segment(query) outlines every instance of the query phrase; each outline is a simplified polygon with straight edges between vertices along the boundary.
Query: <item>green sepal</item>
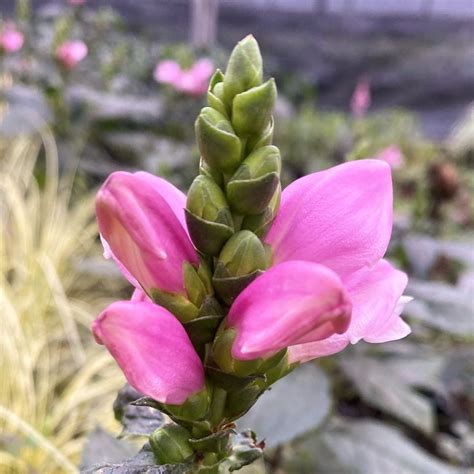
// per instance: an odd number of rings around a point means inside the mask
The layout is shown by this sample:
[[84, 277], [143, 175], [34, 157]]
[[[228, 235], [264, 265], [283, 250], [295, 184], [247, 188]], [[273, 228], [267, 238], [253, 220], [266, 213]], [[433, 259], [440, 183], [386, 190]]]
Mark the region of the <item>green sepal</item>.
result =
[[232, 392], [229, 393], [226, 400], [226, 405], [224, 411], [224, 415], [227, 421], [230, 422], [239, 418], [249, 411], [266, 389], [266, 385], [260, 380], [256, 380], [241, 390]]
[[259, 135], [250, 137], [246, 143], [246, 152], [247, 154], [261, 147], [267, 146], [272, 144], [273, 139], [274, 125], [274, 120], [272, 116], [268, 125], [266, 129]]
[[197, 318], [183, 325], [196, 351], [201, 358], [205, 356], [205, 346], [213, 340], [216, 331], [221, 323], [223, 316], [219, 315], [210, 315]]
[[291, 372], [297, 365], [290, 365], [288, 361], [288, 356], [285, 350], [282, 358], [275, 364], [267, 370], [265, 372], [266, 382], [266, 386], [269, 387], [274, 383]]
[[265, 272], [261, 270], [256, 270], [250, 274], [238, 277], [213, 277], [213, 284], [216, 292], [224, 303], [231, 306], [237, 296], [257, 277]]
[[199, 174], [205, 176], [206, 176], [214, 180], [214, 181], [218, 186], [222, 188], [224, 184], [224, 179], [223, 175], [220, 171], [215, 169], [211, 169], [201, 157], [199, 163]]
[[227, 195], [233, 211], [243, 215], [257, 215], [261, 213], [265, 210], [273, 196], [275, 191], [278, 186], [280, 179], [278, 174], [273, 172], [265, 175], [261, 177], [250, 180], [240, 181], [234, 181], [227, 184]]
[[155, 303], [165, 308], [173, 314], [180, 322], [185, 323], [194, 319], [199, 315], [199, 308], [195, 306], [192, 302], [182, 295], [163, 291], [159, 289], [153, 288], [148, 293], [149, 295]]
[[206, 374], [211, 381], [218, 387], [225, 389], [228, 393], [239, 392], [243, 390], [251, 384], [258, 378], [262, 384], [266, 381], [264, 375], [236, 375], [232, 373], [223, 371], [217, 368], [206, 366]]
[[198, 308], [200, 308], [206, 295], [208, 294], [209, 290], [199, 275], [197, 270], [195, 269], [193, 265], [188, 262], [183, 263], [184, 284], [189, 300]]
[[191, 458], [194, 454], [194, 450], [189, 440], [190, 434], [183, 426], [172, 423], [163, 426], [154, 431], [150, 436], [149, 440], [155, 459], [158, 464], [177, 464], [185, 462]]
[[[262, 363], [262, 359], [246, 360], [241, 360], [235, 359], [232, 355], [232, 348], [236, 335], [236, 330], [233, 328], [227, 328], [227, 329], [219, 331], [214, 341], [212, 348], [212, 358], [218, 366], [221, 371], [228, 374], [233, 374], [239, 377], [245, 377], [251, 375], [259, 375], [258, 370]], [[220, 372], [213, 372], [214, 377], [218, 376]], [[230, 380], [226, 380], [225, 382], [230, 384]], [[246, 385], [239, 385], [240, 389]], [[252, 380], [246, 379], [247, 383]]]
[[188, 398], [183, 404], [179, 405], [163, 404], [163, 406], [166, 412], [175, 419], [187, 421], [191, 422], [204, 420], [208, 416], [209, 412], [211, 397], [210, 391], [207, 387]]
[[218, 255], [226, 241], [233, 235], [234, 231], [230, 226], [214, 222], [209, 222], [191, 213], [185, 208], [185, 214], [188, 231], [195, 246], [200, 252], [206, 255], [214, 256]]
[[226, 454], [230, 449], [230, 435], [234, 433], [234, 430], [230, 429], [224, 429], [211, 434], [205, 437], [201, 438], [193, 438], [189, 439], [189, 442], [195, 451], [202, 452], [211, 452], [221, 454]]
[[262, 84], [252, 88], [235, 96], [233, 100], [232, 113], [232, 125], [237, 135], [244, 138], [260, 134], [267, 128], [271, 118], [277, 95], [277, 91], [274, 78], [273, 78]]
[[207, 98], [209, 106], [218, 111], [222, 114], [227, 117], [227, 111], [223, 99], [223, 87], [224, 75], [218, 68], [211, 78], [207, 94]]
[[235, 133], [229, 120], [220, 112], [210, 107], [206, 107], [202, 109], [195, 123], [195, 132], [198, 145], [201, 156], [208, 166], [223, 172], [233, 172], [237, 167], [241, 161], [242, 149], [241, 141]]
[[272, 198], [267, 208], [260, 214], [244, 216], [241, 226], [242, 230], [248, 230], [252, 232], [261, 239], [263, 239], [270, 228], [275, 218], [279, 208], [281, 196], [281, 185], [278, 185]]
[[234, 96], [251, 88], [261, 84], [263, 75], [263, 69], [261, 53], [257, 42], [252, 35], [248, 35], [235, 46], [230, 56], [224, 78], [224, 96], [226, 104], [231, 104]]

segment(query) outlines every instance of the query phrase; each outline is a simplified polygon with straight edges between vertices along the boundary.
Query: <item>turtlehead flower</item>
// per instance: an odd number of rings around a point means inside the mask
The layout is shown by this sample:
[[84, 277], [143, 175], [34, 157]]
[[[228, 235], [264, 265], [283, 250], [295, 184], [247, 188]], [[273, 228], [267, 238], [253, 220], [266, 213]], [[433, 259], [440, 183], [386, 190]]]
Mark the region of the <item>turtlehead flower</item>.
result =
[[397, 169], [402, 167], [404, 163], [404, 156], [400, 148], [395, 145], [390, 146], [380, 151], [376, 154], [375, 158], [386, 162], [393, 169]]
[[371, 104], [371, 98], [370, 83], [368, 78], [364, 77], [359, 80], [353, 93], [351, 100], [351, 110], [354, 116], [360, 117], [364, 116], [367, 112]]
[[77, 40], [79, 41], [67, 41], [61, 44], [58, 48], [56, 52], [56, 56], [59, 62], [67, 69], [72, 69], [81, 61], [87, 56], [88, 52], [87, 46], [84, 42]]
[[265, 240], [272, 247], [274, 267], [252, 282], [237, 298], [230, 311], [226, 326], [237, 331], [231, 354], [237, 359], [245, 360], [274, 354], [287, 346], [290, 362], [301, 362], [340, 351], [350, 343], [354, 344], [362, 339], [368, 342], [385, 342], [401, 338], [409, 334], [410, 329], [399, 316], [406, 300], [402, 295], [407, 283], [407, 276], [382, 258], [386, 251], [390, 239], [392, 226], [392, 188], [390, 166], [378, 160], [361, 160], [343, 164], [302, 178], [294, 182], [283, 191], [280, 210]]
[[17, 51], [21, 49], [24, 43], [24, 37], [22, 33], [16, 29], [14, 25], [8, 22], [0, 33], [0, 50], [10, 53]]
[[183, 70], [179, 64], [173, 60], [164, 60], [158, 63], [154, 72], [154, 77], [157, 82], [171, 85], [178, 91], [189, 95], [200, 96], [206, 93], [208, 86], [208, 81], [214, 70], [213, 62], [206, 58], [202, 58], [194, 63], [190, 69]]
[[97, 342], [106, 346], [119, 365], [128, 381], [135, 389], [160, 402], [175, 405], [180, 405], [205, 387], [203, 366], [184, 328], [174, 316], [165, 309], [152, 303], [140, 301], [120, 301], [112, 304], [103, 311], [92, 325], [92, 331]]
[[197, 254], [187, 234], [184, 211], [186, 199], [184, 194], [165, 180], [144, 172], [133, 173], [117, 172], [109, 176], [97, 195], [96, 202], [96, 214], [106, 257], [113, 257], [125, 276], [136, 288], [142, 288], [149, 292], [153, 289], [159, 289], [168, 292], [184, 294], [183, 271], [183, 262], [198, 263]]

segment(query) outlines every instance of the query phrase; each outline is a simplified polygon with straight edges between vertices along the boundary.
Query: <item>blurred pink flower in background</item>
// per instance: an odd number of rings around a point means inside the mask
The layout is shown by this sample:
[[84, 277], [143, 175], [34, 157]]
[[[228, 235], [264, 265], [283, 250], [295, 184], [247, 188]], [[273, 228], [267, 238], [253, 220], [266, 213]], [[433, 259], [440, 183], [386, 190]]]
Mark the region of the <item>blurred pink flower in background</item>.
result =
[[14, 25], [8, 22], [4, 27], [0, 34], [0, 49], [4, 51], [9, 53], [17, 51], [23, 47], [24, 41], [24, 37], [22, 33], [16, 29]]
[[74, 68], [76, 65], [86, 57], [88, 53], [88, 49], [86, 44], [79, 40], [74, 41], [67, 41], [61, 44], [58, 48], [56, 52], [56, 57], [62, 64], [65, 68], [70, 69]]
[[362, 77], [358, 82], [352, 96], [351, 101], [351, 110], [354, 116], [360, 117], [366, 114], [371, 104], [371, 99], [370, 82], [367, 77]]
[[209, 79], [214, 71], [214, 64], [210, 59], [202, 58], [195, 62], [191, 68], [183, 70], [179, 64], [173, 60], [164, 60], [159, 62], [156, 67], [154, 73], [154, 77], [157, 82], [171, 85], [179, 92], [191, 95], [198, 96], [203, 95], [207, 91]]
[[76, 6], [84, 5], [86, 2], [86, 0], [67, 0], [68, 2], [68, 4]]
[[402, 152], [399, 147], [395, 145], [392, 145], [386, 148], [385, 148], [377, 153], [375, 157], [377, 159], [384, 161], [391, 166], [392, 169], [397, 169], [403, 166], [404, 162], [404, 156]]

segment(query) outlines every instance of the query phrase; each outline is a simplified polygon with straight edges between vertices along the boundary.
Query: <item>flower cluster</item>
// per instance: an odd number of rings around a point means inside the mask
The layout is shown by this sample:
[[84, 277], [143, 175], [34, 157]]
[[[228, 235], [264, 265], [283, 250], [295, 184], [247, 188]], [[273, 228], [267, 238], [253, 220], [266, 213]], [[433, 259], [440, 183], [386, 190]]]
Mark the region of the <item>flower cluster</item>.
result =
[[[254, 38], [250, 36], [241, 41], [232, 52], [225, 74], [217, 70], [211, 79], [207, 95], [208, 104], [197, 117], [195, 129], [201, 157], [200, 172], [186, 196], [164, 179], [142, 172], [134, 173], [118, 172], [111, 175], [99, 191], [96, 205], [98, 222], [106, 256], [113, 258], [136, 290], [131, 300], [112, 303], [93, 324], [95, 339], [108, 348], [132, 386], [155, 401], [191, 438], [211, 436], [248, 411], [265, 389], [302, 362], [335, 353], [362, 339], [373, 344], [405, 337], [410, 330], [400, 317], [407, 277], [383, 259], [392, 233], [392, 187], [390, 166], [380, 160], [353, 161], [301, 178], [281, 192], [280, 180], [281, 160], [278, 148], [272, 145], [273, 123], [272, 113], [277, 94], [274, 80], [263, 81], [261, 54]], [[171, 462], [164, 454], [158, 461]], [[185, 449], [188, 457], [195, 453]]]
[[186, 94], [194, 96], [201, 96], [207, 92], [209, 78], [210, 78], [214, 71], [214, 67], [212, 61], [206, 58], [201, 58], [194, 63], [189, 69], [183, 69], [178, 62], [171, 60], [163, 60], [158, 63], [154, 71], [154, 77], [157, 82], [170, 85], [177, 91]]

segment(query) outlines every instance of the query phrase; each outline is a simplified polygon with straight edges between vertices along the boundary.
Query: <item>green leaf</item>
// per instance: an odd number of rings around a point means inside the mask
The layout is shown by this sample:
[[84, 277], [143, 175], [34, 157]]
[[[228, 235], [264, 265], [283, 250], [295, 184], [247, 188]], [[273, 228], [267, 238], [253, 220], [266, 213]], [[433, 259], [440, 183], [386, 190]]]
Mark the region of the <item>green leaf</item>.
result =
[[380, 422], [372, 421], [355, 421], [344, 419], [334, 419], [328, 428], [294, 445], [293, 457], [284, 464], [284, 472], [290, 474], [320, 473], [357, 474], [468, 474], [466, 469], [453, 467], [436, 459], [418, 447], [398, 430]]
[[434, 430], [434, 409], [429, 400], [411, 388], [407, 383], [385, 364], [380, 361], [370, 357], [352, 355], [342, 360], [342, 369], [355, 386], [365, 402], [394, 416], [427, 434], [431, 434]]

